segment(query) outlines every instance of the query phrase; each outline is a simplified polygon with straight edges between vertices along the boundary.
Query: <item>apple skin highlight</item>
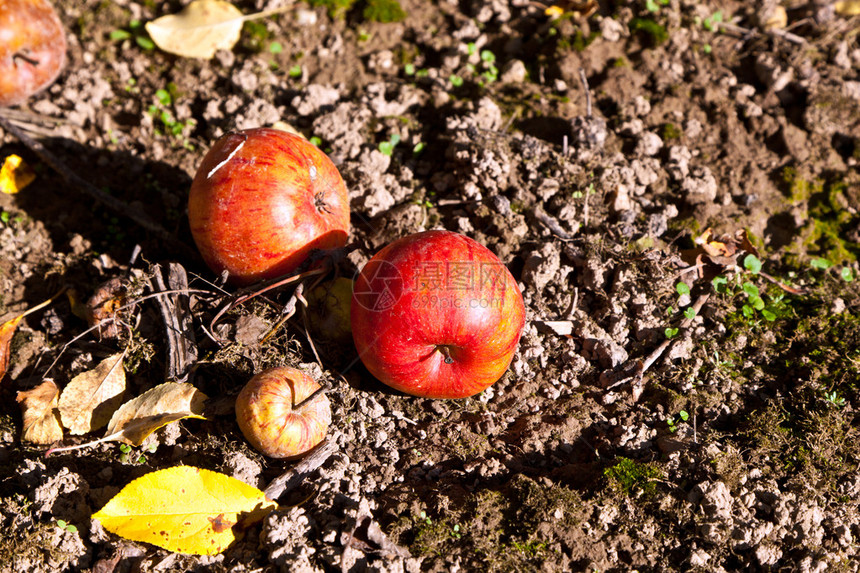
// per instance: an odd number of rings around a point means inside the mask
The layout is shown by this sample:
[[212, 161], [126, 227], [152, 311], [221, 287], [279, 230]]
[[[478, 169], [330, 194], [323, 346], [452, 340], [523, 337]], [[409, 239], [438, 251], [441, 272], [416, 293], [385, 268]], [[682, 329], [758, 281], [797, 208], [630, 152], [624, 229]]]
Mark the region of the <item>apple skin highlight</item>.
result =
[[351, 321], [354, 341], [362, 362], [375, 377], [394, 389], [419, 397], [453, 399], [473, 396], [496, 382], [510, 365], [524, 327], [525, 311], [521, 293], [512, 275], [491, 251], [468, 237], [448, 231], [429, 231], [405, 237], [386, 246], [367, 263], [356, 280], [351, 309]]

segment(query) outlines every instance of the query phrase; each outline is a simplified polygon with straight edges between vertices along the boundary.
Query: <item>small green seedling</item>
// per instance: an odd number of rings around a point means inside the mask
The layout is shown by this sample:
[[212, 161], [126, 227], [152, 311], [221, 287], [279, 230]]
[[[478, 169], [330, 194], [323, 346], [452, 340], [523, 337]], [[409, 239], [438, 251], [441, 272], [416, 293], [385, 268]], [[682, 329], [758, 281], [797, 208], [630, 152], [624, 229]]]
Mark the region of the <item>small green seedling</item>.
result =
[[825, 393], [825, 398], [831, 405], [835, 407], [840, 408], [844, 406], [846, 402], [845, 398], [839, 395], [836, 390], [830, 391], [832, 392]]
[[683, 422], [687, 422], [689, 418], [689, 413], [684, 410], [680, 410], [677, 416], [667, 419], [667, 424], [669, 428], [670, 432], [675, 433], [678, 429], [679, 424]]
[[73, 533], [79, 531], [75, 525], [69, 523], [61, 519], [56, 520], [56, 525], [60, 528], [68, 532]]
[[155, 44], [146, 32], [144, 24], [138, 19], [134, 19], [129, 22], [127, 29], [117, 29], [110, 32], [110, 39], [115, 42], [123, 42], [127, 40], [132, 40], [143, 50], [151, 51], [155, 49]]
[[398, 144], [401, 140], [400, 134], [392, 134], [388, 141], [384, 141], [379, 144], [378, 150], [385, 155], [390, 156], [393, 154], [394, 149]]
[[824, 258], [815, 258], [810, 261], [810, 265], [813, 269], [820, 270], [825, 270], [829, 269], [832, 265], [830, 261]]

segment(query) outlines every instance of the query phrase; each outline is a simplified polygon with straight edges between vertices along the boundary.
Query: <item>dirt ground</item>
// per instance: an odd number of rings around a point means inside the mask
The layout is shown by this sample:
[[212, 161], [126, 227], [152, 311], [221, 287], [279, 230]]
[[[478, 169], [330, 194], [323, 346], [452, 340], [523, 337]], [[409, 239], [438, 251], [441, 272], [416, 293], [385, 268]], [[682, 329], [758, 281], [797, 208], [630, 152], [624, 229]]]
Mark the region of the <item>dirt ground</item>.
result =
[[[313, 2], [245, 25], [239, 45], [208, 60], [184, 59], [153, 49], [139, 23], [180, 10], [183, 1], [55, 0], [69, 39], [69, 63], [55, 85], [28, 101], [27, 110], [50, 120], [36, 137], [73, 172], [193, 247], [185, 211], [190, 180], [213, 140], [231, 130], [286, 122], [320, 145], [337, 164], [350, 190], [354, 250], [338, 269], [349, 278], [382, 246], [409, 233], [438, 227], [464, 233], [495, 251], [520, 283], [527, 310], [527, 325], [508, 374], [478, 397], [454, 401], [418, 399], [390, 391], [364, 371], [352, 346], [315, 336], [322, 366], [317, 365], [298, 318], [264, 341], [291, 289], [237, 308], [220, 321], [218, 345], [202, 331], [227, 298], [199, 259], [83, 193], [7, 130], [2, 132], [2, 157], [15, 152], [36, 168], [36, 181], [16, 195], [0, 195], [0, 320], [5, 320], [67, 288], [71, 294], [23, 320], [12, 341], [10, 367], [0, 387], [0, 571], [733, 571], [858, 571], [860, 567], [860, 267], [860, 43], [860, 19], [825, 1], [635, 0], [560, 2], [560, 18], [525, 0], [401, 0], [404, 20], [385, 23], [365, 9], [387, 3]], [[217, 470], [262, 488], [293, 464], [262, 457], [242, 438], [231, 403], [250, 375], [275, 364], [297, 364], [332, 387], [334, 454], [243, 539], [213, 558], [182, 555], [108, 534], [89, 518], [129, 481], [147, 472], [182, 464]], [[174, 261], [188, 271], [197, 357], [189, 380], [210, 397], [211, 416], [168, 425], [149, 445], [124, 452], [116, 442], [51, 456], [20, 440], [22, 420], [15, 396], [49, 377], [60, 385], [124, 348], [130, 397], [165, 381], [168, 354], [162, 314], [151, 294], [154, 266]], [[75, 306], [114, 278], [139, 302], [121, 316], [130, 328], [114, 339], [91, 332]], [[279, 0], [241, 0], [235, 3], [246, 14], [283, 5]], [[67, 446], [102, 434], [64, 437]]]

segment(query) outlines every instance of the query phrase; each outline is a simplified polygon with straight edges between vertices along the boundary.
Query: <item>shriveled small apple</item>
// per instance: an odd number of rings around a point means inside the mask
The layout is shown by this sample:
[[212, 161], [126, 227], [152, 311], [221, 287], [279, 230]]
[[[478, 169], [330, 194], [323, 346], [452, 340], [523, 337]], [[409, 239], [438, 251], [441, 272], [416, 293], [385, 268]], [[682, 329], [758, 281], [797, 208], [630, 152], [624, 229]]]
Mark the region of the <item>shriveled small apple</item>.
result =
[[267, 456], [274, 458], [295, 458], [309, 451], [322, 442], [331, 423], [331, 407], [327, 396], [321, 393], [303, 404], [321, 386], [301, 370], [284, 366], [270, 369], [255, 375], [240, 392], [237, 398], [235, 408], [238, 424], [243, 434], [255, 449]]
[[0, 107], [17, 105], [54, 82], [65, 64], [67, 48], [64, 28], [49, 0], [1, 0], [0, 5]]
[[321, 150], [303, 138], [277, 129], [256, 128], [228, 134], [219, 139], [205, 156], [191, 185], [188, 208], [190, 229], [203, 259], [216, 274], [227, 271], [233, 284], [244, 285], [290, 273], [303, 263], [314, 249], [328, 249], [345, 246], [349, 230], [349, 201], [346, 187], [335, 165]]

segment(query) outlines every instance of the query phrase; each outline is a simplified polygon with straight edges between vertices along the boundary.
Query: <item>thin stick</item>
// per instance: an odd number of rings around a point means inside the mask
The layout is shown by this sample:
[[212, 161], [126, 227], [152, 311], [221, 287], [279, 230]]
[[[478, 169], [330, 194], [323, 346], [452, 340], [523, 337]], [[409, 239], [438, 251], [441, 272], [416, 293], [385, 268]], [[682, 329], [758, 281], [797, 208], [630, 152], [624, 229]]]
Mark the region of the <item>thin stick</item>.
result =
[[584, 89], [586, 98], [586, 117], [591, 119], [592, 115], [592, 102], [590, 90], [586, 74], [584, 67], [579, 69], [580, 80]]
[[[665, 339], [663, 343], [654, 350], [643, 362], [641, 372], [639, 373], [639, 377], [655, 362], [660, 358], [665, 351], [672, 343], [674, 339]], [[710, 294], [704, 294], [697, 299], [692, 308], [693, 308], [697, 315], [710, 296]], [[683, 321], [679, 324], [681, 328], [688, 328], [692, 323], [692, 319], [685, 317]]]
[[325, 463], [332, 454], [336, 451], [337, 447], [336, 441], [332, 438], [328, 438], [294, 467], [288, 470], [273, 480], [264, 491], [267, 498], [271, 500], [277, 500], [285, 493], [297, 487], [302, 480]]

